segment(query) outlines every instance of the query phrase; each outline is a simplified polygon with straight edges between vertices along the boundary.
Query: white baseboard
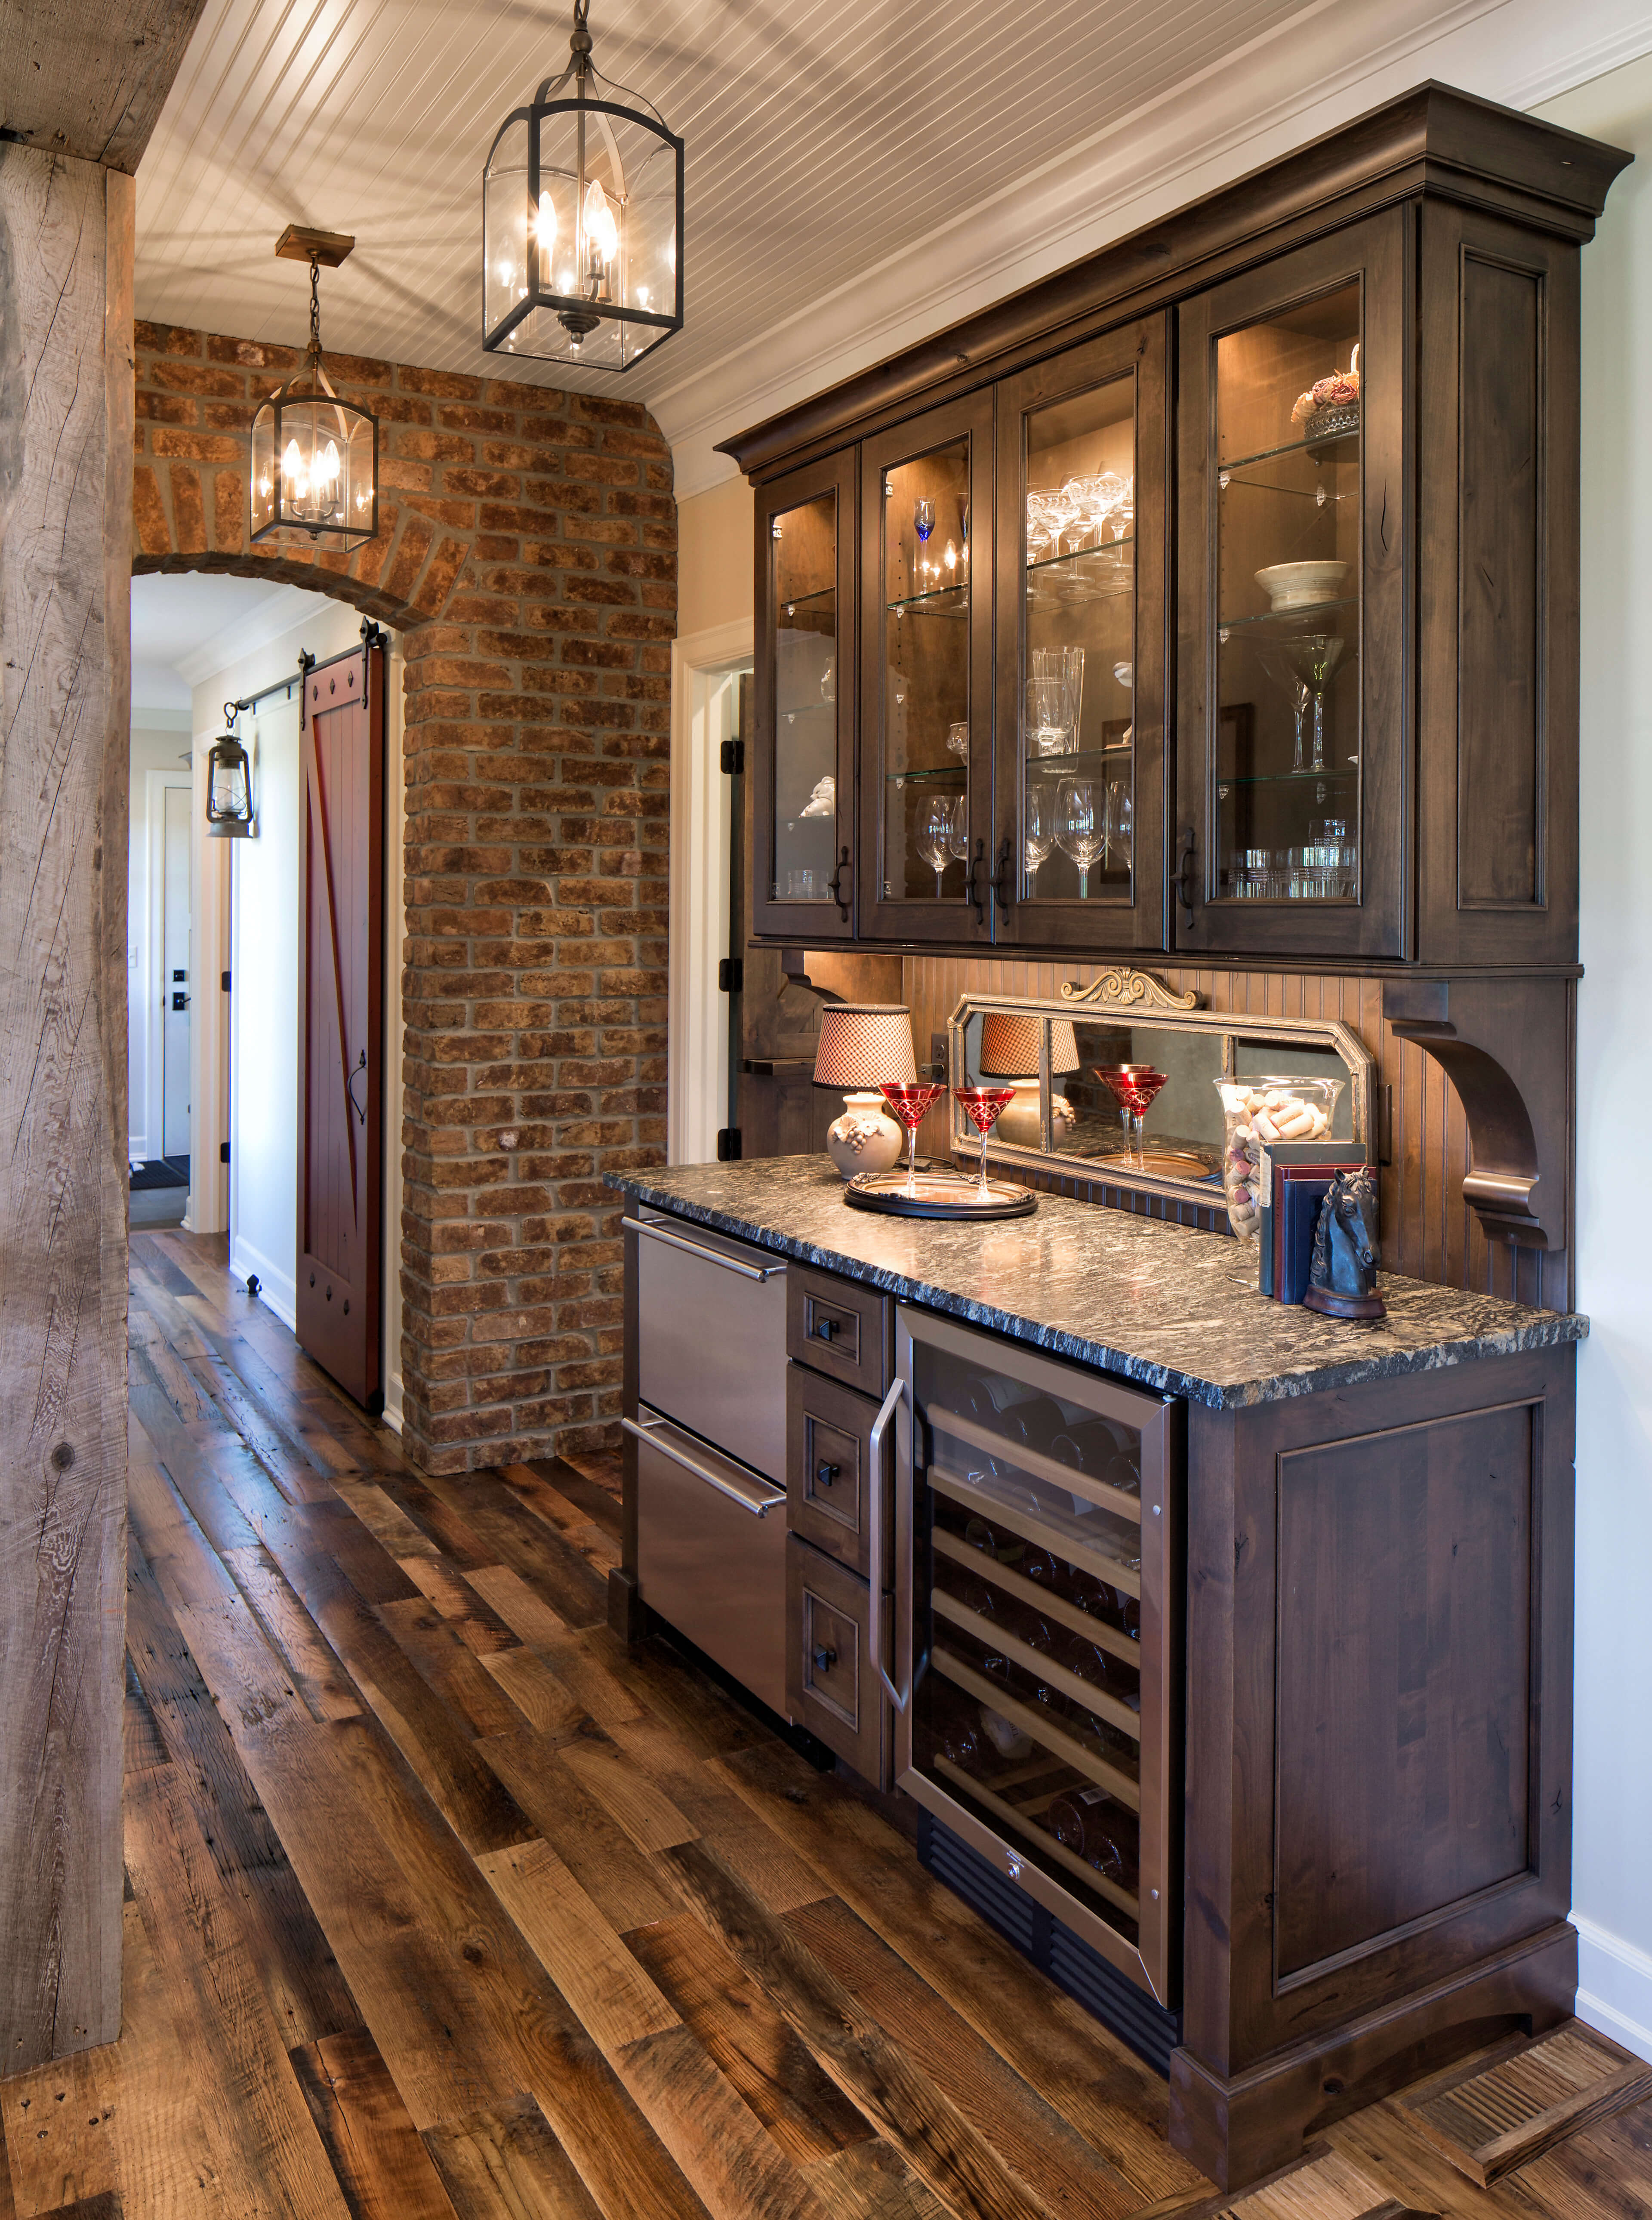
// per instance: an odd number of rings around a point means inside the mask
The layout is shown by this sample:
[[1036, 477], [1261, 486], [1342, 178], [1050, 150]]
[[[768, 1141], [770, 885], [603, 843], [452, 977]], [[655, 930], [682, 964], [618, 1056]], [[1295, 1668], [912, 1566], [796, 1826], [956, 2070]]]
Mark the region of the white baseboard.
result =
[[140, 1163], [148, 1161], [148, 1151], [146, 1135], [128, 1135], [128, 1159], [129, 1163]]
[[400, 1436], [403, 1431], [402, 1378], [398, 1372], [387, 1375], [383, 1411], [381, 1415], [383, 1423]]
[[1652, 1955], [1574, 1911], [1570, 1918], [1580, 1936], [1580, 1972], [1576, 2010], [1577, 2017], [1641, 2057], [1652, 2061]]
[[273, 1264], [253, 1246], [238, 1235], [232, 1244], [229, 1262], [230, 1269], [243, 1279], [255, 1273], [260, 1281], [259, 1298], [290, 1331], [296, 1330], [296, 1283], [292, 1277]]

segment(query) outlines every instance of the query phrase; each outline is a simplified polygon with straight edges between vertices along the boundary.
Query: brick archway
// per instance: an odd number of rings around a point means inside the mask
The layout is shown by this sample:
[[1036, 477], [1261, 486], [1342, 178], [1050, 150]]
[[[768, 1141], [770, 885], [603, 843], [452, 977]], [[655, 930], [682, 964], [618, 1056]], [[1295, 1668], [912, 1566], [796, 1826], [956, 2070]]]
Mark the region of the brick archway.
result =
[[676, 522], [669, 449], [643, 408], [633, 403], [354, 358], [328, 356], [334, 384], [381, 419], [381, 535], [347, 560], [299, 545], [246, 546], [246, 477], [252, 412], [298, 360], [292, 350], [142, 322], [136, 327], [134, 571], [224, 571], [327, 591], [404, 633], [407, 957], [403, 977], [402, 1383], [407, 1446], [429, 1469], [449, 1472], [612, 1441], [618, 1413], [621, 1312], [617, 1216], [602, 1172], [662, 1160], [664, 1153], [670, 644], [676, 627]]

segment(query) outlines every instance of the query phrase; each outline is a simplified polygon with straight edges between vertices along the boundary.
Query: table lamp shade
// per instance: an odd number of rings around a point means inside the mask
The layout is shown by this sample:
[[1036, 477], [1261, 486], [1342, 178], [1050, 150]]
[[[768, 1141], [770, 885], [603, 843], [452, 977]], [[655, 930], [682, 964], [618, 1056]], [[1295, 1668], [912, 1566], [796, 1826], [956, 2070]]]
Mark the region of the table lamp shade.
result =
[[833, 1004], [822, 1007], [813, 1083], [840, 1091], [876, 1091], [884, 1081], [910, 1084], [916, 1082], [917, 1074], [909, 1013], [907, 1007]]
[[[1039, 1066], [1039, 1032], [1041, 1021], [1037, 1016], [990, 1012], [983, 1015], [979, 1069], [982, 1076], [1036, 1077]], [[1050, 1020], [1050, 1069], [1052, 1076], [1072, 1072], [1081, 1068], [1075, 1027], [1070, 1020]]]

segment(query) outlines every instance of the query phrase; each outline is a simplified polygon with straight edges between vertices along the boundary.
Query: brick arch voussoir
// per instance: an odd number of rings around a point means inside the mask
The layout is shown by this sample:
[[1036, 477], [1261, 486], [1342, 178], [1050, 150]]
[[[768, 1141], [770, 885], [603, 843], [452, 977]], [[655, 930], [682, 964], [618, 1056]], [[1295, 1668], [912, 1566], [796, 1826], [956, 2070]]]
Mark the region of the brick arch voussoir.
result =
[[339, 600], [402, 632], [430, 621], [432, 612], [351, 575], [348, 571], [323, 566], [309, 556], [270, 556], [203, 551], [162, 555], [134, 554], [132, 575], [204, 572], [293, 585]]

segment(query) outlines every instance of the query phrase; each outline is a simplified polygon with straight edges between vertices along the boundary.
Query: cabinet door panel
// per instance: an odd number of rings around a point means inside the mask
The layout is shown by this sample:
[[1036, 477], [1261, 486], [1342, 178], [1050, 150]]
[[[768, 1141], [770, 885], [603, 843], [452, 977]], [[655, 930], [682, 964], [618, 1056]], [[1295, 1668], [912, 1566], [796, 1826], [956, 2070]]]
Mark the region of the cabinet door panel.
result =
[[855, 621], [856, 456], [851, 449], [757, 490], [757, 539], [752, 926], [758, 934], [793, 934], [812, 945], [849, 937], [852, 928]]
[[1413, 312], [1406, 249], [1413, 214], [1400, 209], [1343, 229], [1185, 303], [1181, 313], [1179, 758], [1173, 935], [1180, 948], [1325, 957], [1407, 955], [1410, 939], [1411, 716], [1404, 680], [1411, 514], [1405, 434]]
[[1419, 954], [1429, 963], [1570, 961], [1576, 957], [1577, 820], [1578, 253], [1574, 246], [1455, 206], [1428, 203], [1424, 209], [1420, 441], [1422, 500], [1430, 525], [1420, 554]]
[[1162, 950], [1166, 946], [1165, 801], [1168, 415], [1166, 318], [1161, 315], [1126, 327], [1007, 380], [999, 387], [997, 839], [994, 847], [997, 939], [1024, 945]]
[[[992, 694], [993, 399], [989, 391], [941, 407], [864, 443], [862, 452], [861, 881], [857, 915], [862, 939], [962, 944], [989, 939], [994, 705]], [[971, 575], [977, 552], [988, 574], [974, 591]]]

